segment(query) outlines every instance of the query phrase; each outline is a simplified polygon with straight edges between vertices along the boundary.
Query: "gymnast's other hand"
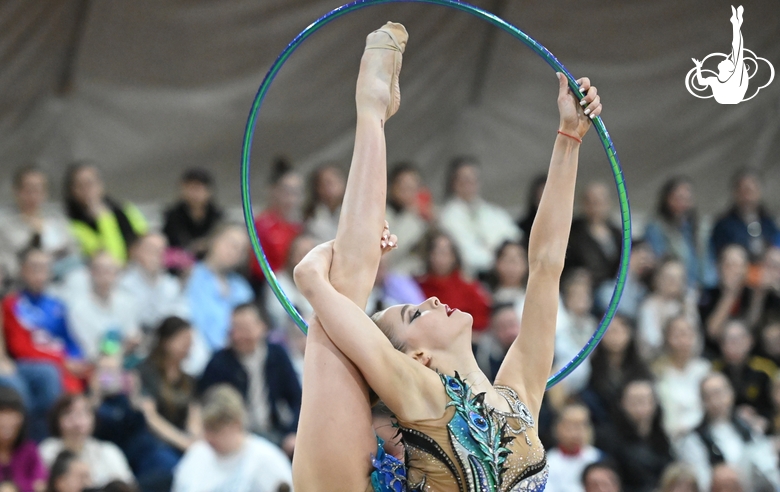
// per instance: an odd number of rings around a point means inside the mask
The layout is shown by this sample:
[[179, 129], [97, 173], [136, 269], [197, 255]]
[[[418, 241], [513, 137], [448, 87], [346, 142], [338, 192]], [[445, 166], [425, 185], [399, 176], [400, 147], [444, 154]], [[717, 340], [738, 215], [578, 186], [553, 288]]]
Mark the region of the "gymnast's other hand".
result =
[[602, 107], [596, 87], [591, 85], [589, 78], [584, 77], [577, 80], [581, 92], [585, 95], [579, 103], [576, 97], [568, 87], [568, 79], [560, 71], [557, 75], [559, 80], [559, 86], [558, 105], [560, 116], [559, 130], [582, 138], [592, 125], [591, 119], [601, 114]]
[[398, 247], [398, 240], [396, 235], [390, 233], [389, 225], [387, 221], [385, 221], [381, 239], [380, 244], [381, 250], [383, 255], [390, 252]]

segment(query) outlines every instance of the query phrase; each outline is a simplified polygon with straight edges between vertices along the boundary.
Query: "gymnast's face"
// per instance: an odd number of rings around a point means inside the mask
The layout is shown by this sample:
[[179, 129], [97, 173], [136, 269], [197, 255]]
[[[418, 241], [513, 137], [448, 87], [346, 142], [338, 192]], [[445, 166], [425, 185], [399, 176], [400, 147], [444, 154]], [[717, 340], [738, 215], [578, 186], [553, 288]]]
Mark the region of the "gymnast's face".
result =
[[719, 72], [718, 77], [719, 82], [725, 82], [734, 71], [734, 64], [729, 60], [728, 59], [721, 61], [718, 65]]
[[[404, 305], [397, 305], [387, 309], [378, 318], [377, 323], [396, 346], [403, 345], [406, 352], [416, 358], [418, 354], [446, 351], [451, 347], [456, 340], [463, 339], [470, 343], [472, 324], [473, 320], [470, 314], [451, 308], [435, 297], [431, 297], [421, 304], [417, 305], [408, 304]], [[421, 360], [427, 365], [429, 361]]]

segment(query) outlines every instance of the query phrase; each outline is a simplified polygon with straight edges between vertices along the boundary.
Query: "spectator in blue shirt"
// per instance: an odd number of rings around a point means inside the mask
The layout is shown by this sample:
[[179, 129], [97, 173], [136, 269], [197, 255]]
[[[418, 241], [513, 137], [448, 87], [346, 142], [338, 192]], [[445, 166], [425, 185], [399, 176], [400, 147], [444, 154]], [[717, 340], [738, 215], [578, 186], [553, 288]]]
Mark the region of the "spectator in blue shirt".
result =
[[777, 243], [778, 237], [778, 229], [773, 219], [762, 203], [762, 197], [761, 178], [755, 170], [745, 169], [738, 172], [732, 179], [733, 204], [730, 210], [718, 220], [714, 227], [711, 240], [711, 244], [715, 257], [719, 257], [723, 249], [730, 244], [738, 244], [747, 250], [752, 264], [758, 263], [767, 248]]
[[206, 256], [202, 262], [197, 263], [193, 269], [186, 288], [186, 294], [190, 304], [192, 324], [200, 333], [211, 351], [219, 350], [225, 346], [230, 324], [231, 313], [236, 306], [254, 300], [254, 294], [248, 282], [236, 272], [236, 268], [243, 263], [249, 246], [246, 234], [239, 226], [227, 224], [218, 228], [211, 239]]

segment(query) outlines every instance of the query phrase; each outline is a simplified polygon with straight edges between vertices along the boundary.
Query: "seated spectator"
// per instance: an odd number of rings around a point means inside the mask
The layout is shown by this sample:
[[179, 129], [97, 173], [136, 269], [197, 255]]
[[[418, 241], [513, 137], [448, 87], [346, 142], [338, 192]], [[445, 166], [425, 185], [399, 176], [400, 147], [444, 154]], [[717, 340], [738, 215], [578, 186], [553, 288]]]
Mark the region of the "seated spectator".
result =
[[592, 418], [595, 424], [599, 425], [610, 421], [614, 403], [620, 401], [622, 389], [628, 381], [651, 377], [650, 371], [637, 353], [633, 327], [632, 328], [629, 319], [617, 314], [613, 319], [602, 340], [593, 353], [591, 360], [591, 373], [588, 386], [581, 396], [591, 411]]
[[488, 277], [488, 284], [492, 293], [493, 303], [510, 303], [515, 306], [518, 317], [521, 317], [525, 300], [527, 278], [528, 274], [528, 261], [526, 249], [518, 241], [506, 241], [496, 251], [493, 271]]
[[684, 266], [679, 260], [666, 260], [659, 267], [653, 279], [653, 290], [640, 306], [637, 322], [637, 338], [639, 353], [648, 362], [654, 361], [660, 354], [663, 343], [663, 328], [671, 319], [680, 315], [685, 316], [692, 325], [699, 327], [699, 319], [696, 307], [696, 293], [687, 286]]
[[616, 276], [619, 264], [622, 244], [622, 231], [610, 222], [609, 216], [611, 207], [609, 190], [603, 182], [595, 182], [588, 185], [582, 197], [582, 205], [583, 215], [572, 222], [569, 244], [567, 251], [565, 270], [571, 271], [575, 269], [584, 268], [590, 273], [596, 285]]
[[672, 463], [664, 472], [661, 478], [658, 492], [700, 492], [696, 477], [692, 470], [686, 465], [682, 463]]
[[756, 304], [757, 298], [751, 288], [747, 286], [748, 262], [748, 257], [745, 249], [738, 245], [731, 245], [724, 248], [720, 255], [718, 264], [719, 278], [719, 284], [715, 287], [702, 290], [699, 300], [699, 312], [705, 328], [705, 354], [712, 358], [720, 355], [719, 342], [722, 337], [724, 325], [731, 318], [743, 318], [747, 320], [750, 327], [759, 320], [760, 306]]
[[525, 215], [517, 221], [518, 226], [523, 236], [523, 245], [527, 247], [528, 239], [530, 235], [530, 231], [537, 213], [542, 194], [546, 184], [547, 176], [545, 172], [536, 176], [531, 180], [527, 196], [527, 205]]
[[194, 267], [186, 287], [186, 294], [190, 304], [192, 323], [201, 335], [210, 351], [218, 350], [225, 346], [232, 310], [236, 306], [253, 300], [254, 294], [247, 281], [235, 271], [243, 262], [248, 248], [248, 239], [246, 233], [238, 225], [223, 225], [215, 230], [210, 242], [206, 257]]
[[770, 322], [760, 330], [759, 334], [760, 338], [756, 348], [756, 354], [773, 362], [775, 366], [780, 367], [780, 318], [779, 320]]
[[116, 444], [124, 454], [143, 492], [165, 491], [169, 490], [172, 482], [172, 472], [181, 455], [152, 434], [145, 417], [140, 408], [140, 386], [135, 378], [122, 367], [122, 359], [117, 352], [111, 355], [104, 354], [99, 359], [90, 384], [91, 396], [96, 412], [95, 438]]
[[768, 248], [764, 255], [760, 268], [760, 277], [754, 288], [754, 294], [756, 298], [754, 302], [754, 309], [760, 311], [754, 316], [760, 324], [764, 324], [772, 320], [780, 320], [780, 247], [775, 246]]
[[664, 351], [652, 368], [656, 378], [656, 390], [660, 406], [663, 410], [665, 432], [673, 439], [679, 438], [693, 430], [701, 420], [703, 412], [699, 389], [702, 380], [711, 370], [711, 363], [700, 356], [701, 350], [701, 336], [685, 316], [677, 316], [669, 321], [664, 330]]
[[473, 317], [473, 329], [476, 335], [486, 329], [489, 322], [489, 297], [478, 282], [466, 280], [461, 273], [461, 260], [459, 252], [449, 236], [441, 232], [432, 232], [426, 241], [425, 253], [426, 261], [426, 274], [416, 279], [426, 297], [437, 297], [452, 308], [456, 308], [468, 313]]
[[[746, 491], [775, 490], [780, 486], [780, 474], [777, 457], [770, 443], [764, 436], [753, 429], [734, 413], [735, 394], [727, 378], [721, 373], [714, 372], [709, 374], [701, 383], [701, 392], [705, 413], [702, 422], [695, 430], [676, 443], [676, 454], [679, 459], [691, 465], [696, 474], [699, 487], [703, 490], [709, 490], [714, 483], [714, 471], [717, 465], [724, 462], [738, 471], [740, 481]], [[762, 484], [768, 483], [776, 489], [765, 489]]]
[[154, 434], [183, 453], [201, 434], [200, 413], [194, 399], [196, 382], [193, 377], [184, 372], [183, 366], [193, 342], [193, 330], [189, 323], [177, 317], [169, 317], [164, 320], [157, 330], [157, 338], [148, 358], [137, 367], [142, 390], [146, 397], [141, 405], [149, 426]]
[[367, 302], [367, 311], [371, 314], [381, 311], [391, 306], [399, 304], [419, 304], [425, 301], [426, 297], [415, 279], [406, 274], [392, 271], [389, 270], [389, 258], [395, 254], [391, 255], [383, 255], [380, 260], [375, 281], [374, 286]]
[[727, 246], [734, 244], [741, 246], [748, 254], [750, 263], [757, 263], [768, 247], [774, 245], [778, 238], [778, 229], [771, 215], [762, 203], [762, 193], [761, 178], [755, 170], [743, 169], [732, 178], [732, 207], [715, 223], [711, 238], [711, 246], [715, 255], [719, 257]]
[[628, 382], [622, 392], [619, 411], [615, 415], [614, 424], [601, 426], [597, 434], [596, 445], [616, 460], [622, 482], [628, 490], [639, 492], [653, 492], [663, 471], [672, 461], [670, 442], [663, 430], [661, 412], [657, 404], [652, 381], [647, 379]]
[[310, 174], [307, 190], [307, 201], [304, 207], [304, 213], [305, 229], [308, 234], [314, 237], [316, 242], [320, 243], [335, 239], [336, 235], [340, 212], [346, 185], [346, 177], [342, 169], [333, 163], [321, 165]]
[[474, 347], [475, 357], [481, 370], [493, 382], [510, 347], [517, 337], [520, 331], [520, 318], [516, 312], [514, 304], [507, 303], [493, 305], [489, 330], [477, 342]]
[[750, 423], [760, 423], [760, 427], [766, 430], [772, 415], [772, 380], [778, 372], [777, 367], [770, 361], [762, 357], [750, 355], [753, 347], [753, 336], [742, 321], [736, 320], [730, 320], [725, 325], [720, 345], [722, 358], [713, 361], [713, 369], [726, 375], [735, 391], [735, 402], [741, 417]]
[[[650, 285], [656, 264], [656, 259], [648, 242], [641, 240], [633, 240], [629, 261], [629, 265], [623, 292], [617, 308], [617, 312], [632, 319], [638, 319], [640, 306], [648, 294], [648, 286]], [[602, 312], [606, 312], [613, 294], [616, 280], [611, 279], [603, 282], [598, 288], [595, 301], [596, 308]]]
[[93, 483], [90, 472], [90, 466], [84, 458], [68, 450], [62, 450], [55, 458], [51, 466], [48, 483], [46, 487], [46, 492], [82, 492], [89, 489]]
[[54, 270], [56, 276], [61, 276], [78, 263], [78, 247], [65, 218], [60, 214], [44, 209], [49, 196], [48, 189], [48, 180], [45, 174], [35, 166], [25, 166], [15, 171], [12, 184], [17, 210], [0, 216], [0, 270], [13, 279], [19, 274], [19, 253], [30, 247], [38, 247], [50, 254], [55, 261]]
[[40, 444], [39, 449], [44, 461], [50, 466], [54, 476], [55, 460], [64, 449], [76, 454], [78, 460], [86, 463], [94, 486], [101, 487], [113, 480], [134, 481], [134, 477], [125, 457], [117, 446], [112, 443], [98, 440], [92, 437], [95, 424], [95, 418], [92, 407], [85, 396], [70, 394], [62, 397], [52, 408], [50, 416], [50, 436]]
[[[255, 225], [257, 229], [258, 235], [270, 267], [275, 273], [283, 270], [286, 265], [292, 242], [302, 233], [301, 212], [302, 192], [303, 182], [300, 176], [284, 158], [276, 158], [271, 173], [267, 208], [255, 217]], [[249, 261], [251, 278], [257, 282], [264, 282], [265, 278], [258, 262], [254, 254], [250, 254]]]
[[16, 485], [18, 492], [40, 492], [45, 486], [47, 475], [47, 470], [39, 454], [35, 443], [26, 438], [26, 414], [23, 400], [19, 394], [11, 388], [0, 386], [0, 483], [9, 481]]
[[583, 492], [584, 488], [579, 480], [585, 467], [602, 459], [603, 453], [591, 445], [593, 434], [588, 408], [581, 404], [573, 403], [565, 406], [560, 412], [555, 428], [555, 435], [557, 442], [557, 446], [547, 452], [547, 462], [550, 468], [549, 476], [545, 490], [547, 492]]
[[5, 348], [4, 336], [0, 329], [0, 388], [9, 388], [19, 395], [26, 410], [29, 429], [33, 440], [42, 440], [45, 436], [45, 418], [48, 410], [61, 393], [61, 382], [58, 368], [52, 364], [20, 361], [16, 363], [10, 358]]
[[581, 479], [585, 492], [621, 492], [622, 488], [620, 478], [615, 467], [611, 462], [605, 461], [599, 461], [586, 466], [582, 474]]
[[[83, 390], [83, 380], [88, 369], [88, 365], [83, 359], [81, 349], [75, 341], [68, 326], [65, 305], [57, 299], [46, 294], [51, 278], [51, 258], [49, 254], [37, 248], [30, 248], [21, 254], [21, 290], [6, 297], [2, 303], [2, 324], [8, 354], [18, 361], [18, 367], [34, 362], [40, 366], [49, 365], [57, 369], [61, 378], [61, 388], [69, 392], [79, 392]], [[52, 397], [59, 394], [60, 388], [50, 380], [51, 371], [39, 368], [36, 379], [45, 382], [39, 399], [33, 407], [39, 409], [52, 403]], [[33, 380], [27, 378], [21, 370], [20, 375], [27, 380], [28, 385], [33, 384]]]
[[683, 264], [687, 273], [687, 282], [689, 286], [694, 287], [705, 280], [704, 275], [704, 269], [706, 258], [700, 247], [698, 222], [693, 193], [693, 184], [689, 177], [681, 176], [674, 176], [666, 181], [661, 189], [657, 209], [657, 216], [646, 226], [645, 237], [657, 258], [674, 258]]
[[446, 186], [446, 201], [440, 213], [439, 222], [440, 226], [454, 241], [462, 256], [462, 271], [471, 277], [481, 272], [492, 270], [495, 250], [506, 240], [517, 241], [521, 239], [520, 231], [508, 213], [499, 206], [485, 201], [480, 194], [480, 170], [478, 162], [472, 157], [456, 157], [451, 163], [448, 172]]
[[666, 468], [661, 478], [661, 482], [658, 488], [658, 492], [700, 492], [699, 486], [696, 482], [696, 476], [690, 468], [682, 463], [673, 463]]
[[[598, 321], [591, 313], [593, 306], [592, 277], [587, 270], [582, 269], [569, 272], [562, 285], [562, 302], [558, 311], [556, 331], [554, 369], [558, 370], [575, 357], [582, 348], [593, 335], [598, 325]], [[569, 394], [576, 394], [585, 388], [589, 380], [591, 368], [589, 359], [585, 359], [562, 384]]]
[[395, 164], [390, 170], [388, 177], [388, 192], [386, 216], [390, 229], [398, 238], [398, 247], [394, 254], [388, 257], [390, 271], [408, 275], [417, 275], [422, 273], [423, 260], [419, 254], [428, 226], [419, 209], [419, 197], [422, 185], [419, 170], [413, 164], [406, 162]]
[[129, 245], [139, 236], [147, 232], [146, 220], [138, 209], [131, 203], [120, 204], [106, 195], [103, 182], [97, 168], [89, 163], [72, 164], [66, 173], [64, 190], [65, 198], [65, 207], [70, 223], [70, 227], [80, 246], [82, 254], [90, 258], [98, 252], [105, 251], [115, 259], [120, 265], [124, 265], [127, 259]]
[[286, 350], [283, 346], [267, 341], [267, 328], [254, 304], [246, 304], [237, 307], [233, 312], [229, 347], [214, 354], [198, 384], [199, 393], [203, 393], [213, 386], [225, 383], [239, 391], [249, 410], [247, 425], [250, 430], [280, 444], [290, 457], [293, 451], [301, 401], [301, 386]]
[[236, 390], [227, 385], [218, 385], [210, 389], [204, 397], [203, 410], [205, 440], [196, 442], [187, 452], [175, 472], [173, 492], [209, 492], [217, 490], [234, 491], [250, 490], [254, 492], [276, 492], [280, 490], [292, 490], [292, 472], [289, 460], [277, 447], [263, 438], [246, 432], [245, 427], [247, 418], [241, 397]]
[[117, 279], [120, 267], [116, 260], [106, 252], [98, 252], [90, 260], [90, 290], [70, 297], [68, 303], [68, 319], [71, 330], [87, 358], [94, 361], [98, 357], [100, 344], [107, 338], [119, 340], [129, 352], [135, 349], [141, 341], [141, 332], [138, 317], [139, 307], [132, 296], [118, 288]]
[[[304, 233], [294, 239], [290, 246], [284, 269], [276, 272], [276, 277], [280, 287], [290, 300], [293, 305], [297, 307], [304, 319], [309, 319], [313, 313], [313, 309], [307, 300], [298, 290], [293, 279], [293, 270], [306, 254], [317, 245], [315, 238]], [[273, 328], [284, 326], [289, 316], [282, 305], [270, 289], [265, 289], [264, 294], [264, 306], [269, 317]]]
[[712, 487], [710, 492], [744, 492], [745, 489], [742, 486], [740, 482], [738, 472], [732, 467], [724, 463], [717, 465], [713, 468]]
[[118, 281], [118, 290], [133, 298], [137, 307], [137, 320], [144, 332], [149, 332], [167, 317], [172, 316], [189, 317], [189, 306], [183, 292], [181, 281], [167, 272], [164, 267], [164, 255], [166, 247], [166, 239], [162, 234], [151, 233], [141, 237], [131, 246], [130, 255], [131, 260]]
[[164, 213], [164, 219], [163, 232], [167, 239], [169, 248], [174, 251], [182, 252], [188, 255], [196, 256], [206, 251], [208, 237], [223, 217], [223, 212], [216, 204], [213, 197], [214, 191], [214, 183], [212, 175], [208, 170], [200, 168], [190, 168], [183, 173], [180, 180], [179, 200], [168, 208]]

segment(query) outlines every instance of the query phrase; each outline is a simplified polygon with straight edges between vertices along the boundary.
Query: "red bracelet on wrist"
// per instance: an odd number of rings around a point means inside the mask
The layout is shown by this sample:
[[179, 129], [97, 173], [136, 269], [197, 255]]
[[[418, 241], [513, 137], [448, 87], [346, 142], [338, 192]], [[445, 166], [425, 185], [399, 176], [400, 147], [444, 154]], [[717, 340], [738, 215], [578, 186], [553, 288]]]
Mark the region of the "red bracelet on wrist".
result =
[[582, 139], [570, 134], [558, 130], [557, 133], [565, 136], [575, 140], [579, 143], [581, 144], [582, 143]]

